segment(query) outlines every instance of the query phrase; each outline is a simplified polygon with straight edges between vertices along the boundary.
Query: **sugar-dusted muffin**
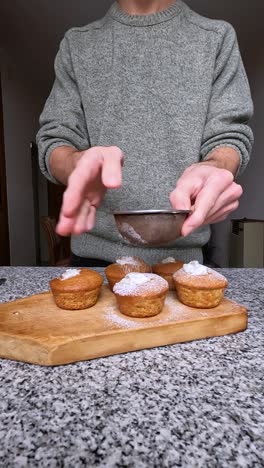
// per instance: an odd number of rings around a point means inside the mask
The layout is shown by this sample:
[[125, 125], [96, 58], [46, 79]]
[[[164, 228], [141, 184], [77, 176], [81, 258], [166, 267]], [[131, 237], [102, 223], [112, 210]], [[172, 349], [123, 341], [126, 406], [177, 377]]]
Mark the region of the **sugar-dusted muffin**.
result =
[[178, 299], [185, 305], [196, 308], [213, 308], [219, 305], [223, 297], [225, 288], [228, 286], [228, 281], [224, 276], [215, 271], [200, 264], [196, 261], [193, 261], [188, 264], [184, 264], [183, 268], [174, 273], [173, 278]]
[[50, 281], [50, 287], [57, 306], [63, 309], [74, 310], [86, 309], [92, 307], [97, 302], [102, 284], [103, 284], [103, 277], [98, 273], [89, 269], [67, 269], [63, 275]]
[[116, 283], [113, 289], [118, 305], [120, 312], [128, 316], [139, 318], [150, 317], [157, 315], [162, 311], [167, 293], [169, 289], [167, 281], [157, 275], [149, 273], [130, 273], [118, 283]]
[[175, 285], [173, 279], [173, 274], [177, 271], [182, 268], [184, 263], [183, 262], [172, 257], [169, 257], [152, 266], [152, 272], [162, 277], [168, 282], [170, 291], [175, 289]]
[[147, 273], [151, 273], [151, 267], [138, 257], [131, 257], [125, 256], [116, 260], [116, 263], [110, 265], [106, 267], [105, 272], [108, 282], [109, 286], [112, 291], [115, 284], [123, 279], [127, 274], [132, 272]]

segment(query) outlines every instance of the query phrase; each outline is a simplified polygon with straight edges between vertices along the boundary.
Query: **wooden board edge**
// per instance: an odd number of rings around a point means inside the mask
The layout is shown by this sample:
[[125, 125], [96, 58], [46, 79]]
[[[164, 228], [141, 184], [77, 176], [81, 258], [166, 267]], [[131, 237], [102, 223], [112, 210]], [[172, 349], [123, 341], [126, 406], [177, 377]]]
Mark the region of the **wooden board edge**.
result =
[[[1, 334], [0, 349], [0, 359], [6, 359], [13, 360], [18, 362], [24, 362], [32, 364], [36, 364], [42, 366], [50, 366], [50, 350], [45, 347], [37, 341], [28, 339], [29, 340], [21, 340], [21, 342], [17, 339], [17, 335], [15, 338], [11, 335], [5, 334]], [[39, 358], [33, 363], [32, 356], [32, 349], [34, 349], [36, 354]], [[20, 347], [23, 347], [23, 361], [19, 357], [19, 351]], [[10, 350], [7, 355], [6, 349]]]
[[[123, 342], [124, 330], [116, 330], [112, 332], [113, 342], [113, 346], [109, 347], [108, 334], [102, 334], [76, 340], [70, 340], [60, 345], [54, 346], [45, 346], [37, 341], [29, 338], [21, 340], [21, 345], [23, 345], [23, 361], [19, 357], [18, 351], [20, 346], [19, 340], [7, 334], [1, 334], [5, 339], [0, 345], [0, 359], [8, 359], [43, 366], [56, 366], [94, 359], [113, 355], [171, 345], [186, 342], [227, 335], [241, 332], [247, 329], [248, 321], [247, 308], [243, 308], [235, 314], [219, 316], [218, 318], [212, 317], [207, 317], [202, 320], [199, 319], [186, 322], [173, 323], [150, 328], [127, 330], [125, 347]], [[193, 325], [196, 321], [199, 325], [197, 333], [193, 335]], [[38, 359], [32, 360], [32, 347], [34, 347]], [[225, 325], [222, 329], [216, 329], [216, 325], [221, 322]], [[72, 352], [72, 347], [74, 343], [74, 350], [78, 350], [76, 357]], [[184, 329], [185, 338], [183, 339], [180, 332], [181, 329]], [[13, 351], [7, 355], [5, 350], [7, 347]], [[152, 344], [146, 346], [146, 341], [151, 339]], [[93, 352], [87, 351], [87, 347], [93, 349]], [[235, 322], [230, 328], [229, 321]], [[213, 331], [209, 333], [207, 328], [211, 328]], [[136, 337], [136, 342], [133, 342], [133, 337]], [[189, 328], [189, 335], [185, 333]]]
[[[116, 333], [111, 347], [104, 335], [99, 336], [88, 339], [82, 339], [74, 342], [75, 347], [75, 351], [78, 350], [75, 357], [72, 353], [72, 350], [69, 343], [59, 346], [51, 351], [48, 361], [47, 366], [55, 366], [69, 364], [74, 362], [83, 361], [114, 355], [166, 346], [203, 339], [223, 336], [242, 332], [246, 330], [248, 325], [248, 316], [245, 310], [239, 314], [235, 314], [235, 321], [233, 316], [220, 317], [218, 320], [214, 318], [209, 318], [203, 322], [197, 321], [204, 326], [198, 328], [196, 334], [193, 334], [193, 322], [170, 324], [166, 327], [158, 327], [154, 328], [133, 330], [135, 333], [129, 335], [124, 345], [122, 334]], [[217, 330], [216, 323], [222, 322], [220, 327]], [[180, 332], [184, 330], [184, 338]], [[147, 341], [152, 343], [146, 346]], [[89, 352], [89, 348], [93, 350]], [[209, 332], [209, 329], [214, 330]]]
[[[21, 346], [23, 342], [23, 361], [18, 357], [20, 344], [17, 336], [15, 337], [5, 332], [1, 332], [1, 337], [4, 338], [4, 342], [0, 343], [0, 358], [13, 360], [43, 366], [56, 366], [113, 355], [170, 345], [191, 341], [214, 337], [221, 336], [244, 331], [247, 327], [248, 317], [247, 308], [225, 297], [227, 302], [233, 304], [235, 310], [232, 314], [223, 312], [219, 317], [205, 317], [197, 319], [194, 318], [186, 322], [171, 323], [161, 324], [155, 327], [139, 329], [130, 329], [126, 330], [120, 329], [110, 331], [114, 342], [111, 348], [107, 342], [107, 337], [109, 337], [109, 332], [90, 337], [73, 340], [69, 338], [67, 342], [60, 345], [48, 344], [48, 342], [42, 345], [39, 341], [28, 337], [25, 341], [25, 336], [21, 342]], [[182, 339], [180, 335], [180, 329], [192, 328], [195, 322], [199, 323], [199, 333], [188, 336]], [[73, 343], [81, 352], [79, 356], [74, 356], [71, 349]], [[216, 325], [221, 322], [226, 324], [223, 330], [217, 329]], [[32, 357], [32, 346], [38, 358], [33, 361]], [[209, 324], [213, 325], [213, 330], [210, 334], [206, 330], [209, 326]], [[125, 332], [127, 339], [125, 345], [121, 342]], [[47, 295], [51, 295], [48, 291], [34, 296]], [[146, 340], [152, 338], [152, 343], [146, 346]], [[233, 326], [226, 327], [229, 321], [234, 321]], [[135, 342], [131, 342], [133, 335], [137, 336]], [[12, 349], [7, 355], [4, 348]], [[12, 302], [27, 300], [23, 298]], [[89, 352], [89, 348], [93, 348], [93, 353]]]

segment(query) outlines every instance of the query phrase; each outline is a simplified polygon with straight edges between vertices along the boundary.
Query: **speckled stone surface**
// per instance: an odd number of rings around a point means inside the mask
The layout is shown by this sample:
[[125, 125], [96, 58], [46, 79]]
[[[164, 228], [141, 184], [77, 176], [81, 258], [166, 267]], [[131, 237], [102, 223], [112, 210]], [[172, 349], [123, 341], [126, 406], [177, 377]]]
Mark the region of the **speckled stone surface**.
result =
[[[220, 270], [230, 281], [227, 296], [249, 307], [249, 329], [244, 333], [111, 357], [55, 368], [43, 368], [26, 364], [0, 360], [0, 467], [7, 467], [163, 467], [210, 468], [226, 467], [257, 468], [264, 466], [264, 270]], [[0, 301], [4, 302], [48, 289], [48, 280], [63, 270], [47, 268], [0, 268], [0, 278], [7, 278], [6, 283], [0, 286]]]

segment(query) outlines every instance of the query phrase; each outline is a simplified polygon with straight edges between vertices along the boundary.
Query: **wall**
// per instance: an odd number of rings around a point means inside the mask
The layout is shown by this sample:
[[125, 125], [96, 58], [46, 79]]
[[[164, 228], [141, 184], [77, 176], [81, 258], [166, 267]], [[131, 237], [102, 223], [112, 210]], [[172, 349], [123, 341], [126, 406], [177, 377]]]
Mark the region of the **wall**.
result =
[[[11, 261], [11, 265], [34, 265], [36, 256], [35, 249], [36, 244], [34, 222], [33, 191], [31, 177], [31, 166], [30, 141], [35, 140], [39, 116], [49, 92], [53, 79], [53, 63], [59, 43], [67, 29], [74, 25], [85, 24], [99, 17], [109, 7], [109, 0], [101, 0], [100, 4], [89, 5], [88, 0], [80, 0], [77, 10], [71, 0], [64, 0], [55, 4], [48, 3], [44, 0], [38, 0], [37, 7], [34, 0], [23, 2], [15, 0], [9, 2], [0, 2], [0, 67], [2, 84], [6, 165]], [[39, 215], [48, 215], [47, 183], [43, 176], [39, 173]], [[41, 261], [45, 263], [48, 259], [47, 244], [42, 230], [40, 230]]]
[[4, 129], [6, 164], [7, 187], [9, 222], [10, 247], [11, 265], [34, 265], [36, 257], [35, 250], [34, 214], [32, 180], [30, 142], [34, 140], [38, 124], [38, 116], [43, 103], [43, 96], [40, 96], [38, 84], [34, 80], [27, 71], [23, 71], [21, 67], [16, 67], [9, 56], [8, 64], [2, 64], [1, 70], [3, 103]]
[[[255, 137], [255, 142], [251, 162], [247, 170], [241, 178], [241, 181], [245, 189], [240, 208], [236, 214], [238, 218], [243, 217], [259, 219], [264, 219], [264, 192], [262, 188], [263, 184], [264, 168], [264, 159], [263, 155], [264, 139], [263, 123], [264, 117], [264, 53], [262, 50], [262, 57], [258, 57], [258, 63], [255, 69], [250, 71], [253, 98], [255, 107], [255, 113], [252, 125]], [[253, 49], [251, 53], [255, 53]]]
[[[235, 28], [238, 36], [241, 52], [251, 86], [252, 94], [255, 106], [255, 114], [251, 124], [255, 137], [255, 143], [252, 154], [251, 161], [247, 169], [239, 181], [243, 187], [244, 193], [238, 210], [230, 216], [232, 219], [249, 218], [264, 219], [264, 192], [262, 188], [264, 169], [264, 159], [262, 154], [264, 145], [263, 118], [264, 110], [264, 34], [263, 30], [264, 12], [264, 2], [257, 0], [225, 0], [211, 2], [213, 0], [187, 0], [188, 4], [197, 11], [202, 14], [209, 17], [223, 19], [230, 22]], [[229, 262], [229, 246], [231, 227], [230, 219], [213, 227], [213, 259], [215, 263], [221, 266], [228, 266]]]
[[[259, 57], [258, 63], [255, 69], [247, 67], [250, 77], [252, 93], [255, 106], [255, 114], [252, 123], [252, 127], [255, 138], [255, 143], [252, 154], [251, 161], [247, 169], [241, 177], [239, 181], [243, 188], [244, 192], [239, 209], [230, 217], [233, 219], [241, 219], [243, 218], [264, 220], [264, 192], [263, 188], [264, 164], [263, 152], [264, 142], [263, 122], [264, 112], [264, 61]], [[221, 266], [228, 266], [229, 259], [229, 255], [231, 224], [230, 220], [214, 226], [213, 231], [213, 239], [214, 249], [213, 260]]]

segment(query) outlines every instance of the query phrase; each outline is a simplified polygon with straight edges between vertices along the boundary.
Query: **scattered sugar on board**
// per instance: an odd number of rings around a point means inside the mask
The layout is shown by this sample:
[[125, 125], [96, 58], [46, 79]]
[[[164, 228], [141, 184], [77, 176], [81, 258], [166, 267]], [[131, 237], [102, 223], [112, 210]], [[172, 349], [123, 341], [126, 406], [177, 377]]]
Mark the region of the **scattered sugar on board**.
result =
[[120, 315], [117, 311], [115, 307], [109, 307], [105, 312], [105, 317], [112, 327], [117, 326], [122, 329], [136, 328], [140, 328], [142, 325], [141, 321], [139, 321], [135, 319], [130, 319]]
[[[182, 304], [178, 302], [173, 293], [170, 293], [167, 297], [165, 302], [165, 306], [162, 312], [158, 315], [154, 317], [146, 318], [139, 319], [122, 316], [115, 306], [112, 306], [105, 310], [104, 317], [108, 324], [108, 328], [113, 329], [117, 327], [120, 329], [133, 329], [150, 328], [156, 326], [163, 325], [176, 322], [178, 320], [193, 318], [193, 310]], [[204, 314], [204, 310], [202, 315], [206, 317], [210, 315], [209, 311]], [[201, 317], [202, 311], [197, 311]]]

